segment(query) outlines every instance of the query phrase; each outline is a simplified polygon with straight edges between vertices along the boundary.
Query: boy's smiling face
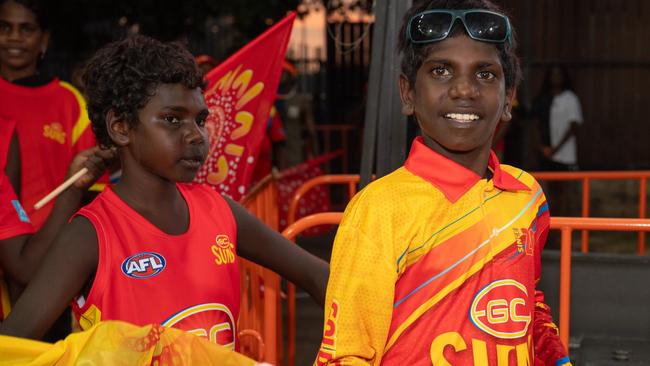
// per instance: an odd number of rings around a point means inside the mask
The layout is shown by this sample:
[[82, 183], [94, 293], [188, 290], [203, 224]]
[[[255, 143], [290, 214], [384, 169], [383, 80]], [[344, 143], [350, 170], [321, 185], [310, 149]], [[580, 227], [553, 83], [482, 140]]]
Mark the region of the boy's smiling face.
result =
[[129, 153], [133, 160], [137, 161], [139, 166], [151, 173], [170, 181], [189, 182], [193, 180], [200, 167], [207, 155], [209, 143], [204, 124], [208, 114], [208, 110], [205, 104], [202, 92], [199, 88], [189, 89], [180, 84], [160, 84], [157, 88], [155, 93], [143, 108], [137, 112], [139, 121], [135, 128], [129, 128], [127, 134]]
[[435, 151], [445, 156], [476, 151], [487, 152], [491, 146], [493, 133], [499, 121], [508, 121], [511, 117], [510, 111], [513, 91], [505, 89], [504, 73], [496, 47], [488, 43], [473, 40], [465, 35], [459, 35], [432, 44], [422, 65], [417, 71], [415, 85], [411, 85], [403, 74], [400, 78], [400, 89], [402, 101], [402, 112], [407, 115], [414, 115], [422, 132], [425, 144]]

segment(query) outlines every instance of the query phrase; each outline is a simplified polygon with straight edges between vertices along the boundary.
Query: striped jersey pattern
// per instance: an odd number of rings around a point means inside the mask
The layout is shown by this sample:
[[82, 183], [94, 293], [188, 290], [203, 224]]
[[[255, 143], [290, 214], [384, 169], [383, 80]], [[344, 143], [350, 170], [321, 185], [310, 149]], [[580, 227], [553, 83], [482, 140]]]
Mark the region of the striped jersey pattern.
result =
[[[491, 179], [485, 179], [432, 151], [418, 137], [404, 166], [371, 184], [354, 197], [346, 210], [334, 243], [327, 294], [324, 333], [316, 364], [366, 365], [532, 365], [538, 362], [554, 364], [557, 359], [566, 356], [540, 292], [534, 289], [540, 275], [540, 255], [549, 227], [548, 205], [541, 188], [532, 176], [516, 168], [500, 165], [494, 153], [490, 158]], [[538, 338], [544, 341], [547, 350], [541, 359], [534, 350]]]

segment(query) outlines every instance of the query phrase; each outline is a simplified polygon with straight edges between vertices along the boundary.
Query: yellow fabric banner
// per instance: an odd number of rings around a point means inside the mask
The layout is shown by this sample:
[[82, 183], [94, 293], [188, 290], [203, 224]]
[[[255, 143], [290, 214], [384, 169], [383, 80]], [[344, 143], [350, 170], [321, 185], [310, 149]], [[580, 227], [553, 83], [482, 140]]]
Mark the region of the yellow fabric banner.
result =
[[65, 339], [53, 344], [14, 337], [0, 336], [0, 364], [8, 366], [13, 365], [49, 366], [54, 365], [158, 365], [211, 365], [234, 366], [254, 366], [256, 362], [240, 354], [209, 342], [208, 340], [173, 328], [164, 327], [156, 324], [141, 327], [118, 321], [107, 321], [98, 324], [87, 331], [71, 334]]

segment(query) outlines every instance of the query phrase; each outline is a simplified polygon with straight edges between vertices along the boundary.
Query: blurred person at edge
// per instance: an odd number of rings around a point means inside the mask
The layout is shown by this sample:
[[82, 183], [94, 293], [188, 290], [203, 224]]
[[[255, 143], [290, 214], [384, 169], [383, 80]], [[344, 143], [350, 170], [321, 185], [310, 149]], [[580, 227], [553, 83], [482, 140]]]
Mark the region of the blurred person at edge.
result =
[[45, 1], [33, 0], [0, 0], [0, 116], [15, 122], [20, 149], [21, 161], [21, 185], [18, 194], [36, 230], [42, 226], [54, 206], [54, 201], [37, 211], [32, 208], [36, 202], [62, 183], [73, 157], [79, 152], [95, 145], [95, 139], [91, 130], [84, 99], [77, 89], [53, 76], [41, 72], [40, 64], [48, 48], [50, 34]]
[[[541, 89], [533, 104], [533, 116], [537, 124], [534, 140], [540, 154], [540, 169], [548, 171], [578, 171], [577, 144], [578, 131], [583, 122], [582, 110], [580, 100], [573, 90], [572, 83], [569, 73], [564, 65], [550, 65], [546, 70]], [[579, 196], [579, 184], [575, 182], [561, 182], [553, 181], [547, 183], [548, 200], [554, 209], [554, 214], [558, 216], [579, 216], [578, 201], [574, 198]]]

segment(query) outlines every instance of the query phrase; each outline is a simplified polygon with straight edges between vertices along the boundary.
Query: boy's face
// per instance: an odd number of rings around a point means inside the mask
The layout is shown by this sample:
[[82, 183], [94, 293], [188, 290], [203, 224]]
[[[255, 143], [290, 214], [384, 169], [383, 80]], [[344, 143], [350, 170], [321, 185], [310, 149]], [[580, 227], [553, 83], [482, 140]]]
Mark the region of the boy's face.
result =
[[139, 122], [136, 127], [128, 130], [128, 149], [133, 158], [138, 161], [140, 166], [152, 173], [171, 181], [189, 182], [193, 180], [200, 167], [205, 160], [208, 153], [209, 141], [204, 125], [208, 114], [208, 110], [205, 104], [202, 92], [199, 88], [189, 89], [180, 84], [159, 84], [155, 94], [149, 101], [138, 113]]
[[505, 89], [504, 73], [496, 47], [488, 43], [473, 40], [463, 35], [458, 35], [430, 45], [429, 53], [416, 75], [415, 85], [411, 85], [403, 74], [400, 78], [400, 89], [402, 101], [402, 112], [407, 115], [414, 115], [422, 132], [425, 145], [447, 157], [451, 153], [464, 153], [476, 150], [486, 151], [490, 148], [494, 131], [499, 121], [507, 121], [511, 118], [510, 109], [513, 93]]

